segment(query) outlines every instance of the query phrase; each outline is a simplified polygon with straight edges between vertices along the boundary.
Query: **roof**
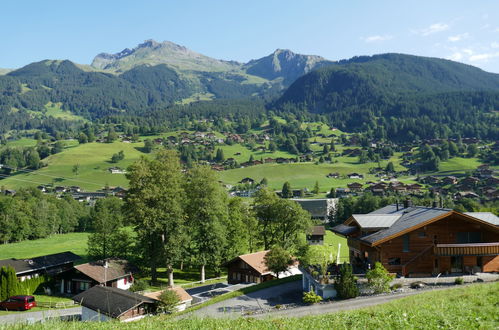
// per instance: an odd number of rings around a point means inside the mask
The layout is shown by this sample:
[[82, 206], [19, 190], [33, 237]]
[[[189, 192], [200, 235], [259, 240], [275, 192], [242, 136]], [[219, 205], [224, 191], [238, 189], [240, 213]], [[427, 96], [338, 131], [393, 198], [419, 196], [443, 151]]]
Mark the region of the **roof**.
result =
[[338, 225], [337, 225], [330, 229], [332, 230], [332, 231], [341, 235], [346, 236], [356, 231], [357, 231], [357, 227], [353, 226], [343, 225], [345, 224], [340, 224]]
[[403, 214], [398, 213], [396, 214], [353, 214], [352, 216], [355, 221], [359, 224], [361, 228], [388, 228], [392, 226]]
[[16, 272], [16, 275], [20, 275], [24, 273], [28, 273], [31, 272], [59, 266], [76, 261], [81, 259], [81, 257], [69, 251], [59, 253], [42, 256], [26, 259], [15, 259], [15, 258], [0, 260], [0, 267], [5, 266], [10, 266], [14, 268]]
[[105, 266], [105, 260], [102, 260], [79, 265], [74, 267], [75, 269], [96, 281], [99, 283], [103, 283], [129, 275], [136, 271], [136, 268], [127, 261], [118, 259], [107, 259], [107, 269]]
[[[179, 298], [181, 302], [191, 301], [193, 299], [183, 288], [179, 286], [176, 286], [172, 288], [168, 288], [167, 290], [171, 290], [175, 292]], [[161, 300], [159, 298], [164, 291], [164, 290], [159, 291], [146, 293], [144, 293], [144, 296], [157, 300]]]
[[[402, 215], [388, 228], [376, 232], [370, 235], [363, 237], [362, 240], [372, 244], [380, 241], [397, 234], [409, 228], [415, 227], [428, 221], [451, 213], [452, 209], [447, 209], [423, 207], [418, 206], [416, 207], [411, 207], [402, 209]], [[396, 211], [392, 213], [400, 213], [400, 209], [398, 212]]]
[[329, 199], [290, 199], [298, 203], [302, 208], [310, 213], [312, 217], [325, 217], [328, 213], [328, 207]]
[[266, 251], [261, 251], [249, 254], [241, 255], [232, 260], [231, 262], [236, 260], [239, 259], [243, 261], [251, 267], [261, 275], [269, 274], [272, 272], [271, 271], [267, 269], [264, 258], [269, 251], [270, 250], [264, 250]]
[[143, 303], [154, 304], [157, 302], [153, 299], [133, 292], [111, 287], [99, 286], [95, 286], [71, 298], [83, 306], [111, 317], [117, 318], [131, 309]]
[[325, 234], [325, 227], [323, 226], [314, 226], [310, 228], [310, 230], [309, 235], [320, 236], [324, 236]]
[[495, 214], [488, 212], [465, 212], [464, 214], [468, 215], [486, 222], [490, 223], [494, 225], [499, 226], [499, 216], [498, 218]]

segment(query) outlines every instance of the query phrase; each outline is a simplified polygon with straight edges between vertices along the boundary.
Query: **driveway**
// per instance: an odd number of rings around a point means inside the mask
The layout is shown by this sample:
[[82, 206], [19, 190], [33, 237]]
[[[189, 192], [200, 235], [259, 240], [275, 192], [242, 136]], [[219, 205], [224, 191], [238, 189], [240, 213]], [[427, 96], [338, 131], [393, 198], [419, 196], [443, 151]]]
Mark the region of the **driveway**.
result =
[[225, 282], [223, 283], [218, 283], [185, 290], [193, 297], [193, 304], [204, 302], [216, 296], [226, 293], [238, 290], [245, 287], [249, 286], [254, 285], [254, 283], [234, 284], [229, 284]]
[[199, 317], [238, 317], [246, 312], [266, 310], [276, 305], [294, 303], [301, 300], [302, 294], [301, 282], [299, 279], [298, 281], [290, 282], [277, 286], [264, 289], [234, 298], [223, 301], [200, 309], [185, 315], [193, 315]]
[[48, 310], [33, 312], [14, 312], [11, 314], [0, 316], [0, 326], [7, 324], [18, 323], [34, 323], [39, 321], [51, 319], [55, 318], [59, 319], [62, 318], [64, 319], [74, 317], [80, 317], [82, 313], [82, 307], [72, 307], [74, 308]]

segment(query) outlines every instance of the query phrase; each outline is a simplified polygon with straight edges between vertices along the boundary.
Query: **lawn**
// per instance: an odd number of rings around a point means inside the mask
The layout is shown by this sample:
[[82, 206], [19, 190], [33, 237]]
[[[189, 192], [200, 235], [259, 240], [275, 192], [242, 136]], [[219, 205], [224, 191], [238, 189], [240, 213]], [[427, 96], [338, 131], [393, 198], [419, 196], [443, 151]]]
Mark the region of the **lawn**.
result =
[[330, 259], [331, 255], [333, 259], [336, 260], [338, 249], [338, 245], [341, 244], [340, 249], [340, 263], [349, 262], [349, 250], [346, 238], [337, 235], [329, 230], [326, 230], [326, 233], [324, 241], [324, 245], [314, 245], [310, 246], [310, 249], [315, 256], [320, 255]]
[[[88, 191], [94, 191], [102, 188], [107, 184], [110, 186], [128, 186], [128, 181], [123, 174], [111, 174], [107, 169], [114, 166], [125, 168], [138, 159], [141, 155], [145, 155], [139, 150], [143, 146], [143, 142], [137, 143], [125, 143], [118, 141], [112, 143], [90, 143], [82, 144], [67, 148], [63, 152], [50, 156], [42, 161], [48, 165], [36, 171], [29, 173], [17, 172], [20, 173], [2, 181], [2, 185], [8, 188], [15, 189], [24, 186], [30, 185], [35, 186], [41, 184], [52, 184], [69, 186], [74, 185], [79, 186]], [[124, 150], [125, 159], [119, 162], [114, 164], [110, 162], [111, 156], [121, 150]], [[76, 175], [73, 171], [73, 166], [79, 164], [79, 173]]]
[[[202, 318], [187, 317], [175, 319], [160, 316], [148, 318], [132, 323], [118, 323], [76, 322], [70, 323], [57, 321], [26, 326], [20, 324], [9, 328], [23, 329], [27, 327], [32, 327], [38, 329], [107, 329], [111, 327], [122, 329], [241, 329], [380, 329], [497, 329], [499, 325], [499, 317], [497, 312], [499, 292], [499, 282], [483, 284], [476, 284], [439, 291], [431, 291], [393, 301], [388, 303], [352, 311], [347, 311], [321, 315], [296, 318], [291, 317], [281, 318], [266, 318], [260, 319], [250, 318]], [[221, 299], [220, 296], [214, 299]]]
[[79, 263], [85, 262], [87, 255], [87, 240], [89, 233], [70, 233], [66, 234], [57, 234], [46, 238], [34, 240], [28, 240], [16, 243], [2, 244], [0, 246], [0, 259], [16, 258], [18, 259], [29, 258], [68, 251], [70, 251], [84, 258]]

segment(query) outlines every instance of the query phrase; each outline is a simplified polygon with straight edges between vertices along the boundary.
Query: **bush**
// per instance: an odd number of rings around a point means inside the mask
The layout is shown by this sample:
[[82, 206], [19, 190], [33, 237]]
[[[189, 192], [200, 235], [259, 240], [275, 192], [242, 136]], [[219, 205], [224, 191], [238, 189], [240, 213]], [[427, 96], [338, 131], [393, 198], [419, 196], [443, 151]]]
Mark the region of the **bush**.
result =
[[357, 283], [353, 274], [352, 268], [350, 264], [342, 264], [340, 267], [340, 274], [334, 285], [337, 292], [339, 298], [345, 299], [357, 297], [359, 294], [359, 290], [356, 283]]
[[458, 285], [462, 285], [464, 283], [464, 279], [461, 277], [459, 277], [455, 279], [455, 284]]
[[309, 304], [313, 304], [322, 301], [322, 297], [318, 295], [313, 291], [308, 291], [310, 292], [304, 292], [303, 295], [303, 302]]
[[376, 294], [380, 293], [389, 292], [390, 288], [389, 283], [391, 282], [392, 278], [382, 264], [376, 261], [374, 268], [370, 270], [366, 273], [366, 277], [368, 281], [368, 287]]
[[161, 294], [159, 298], [160, 300], [159, 309], [167, 313], [172, 313], [176, 311], [176, 306], [180, 303], [180, 299], [176, 292], [172, 290], [168, 289], [165, 289]]
[[397, 290], [401, 288], [402, 288], [402, 284], [398, 283], [395, 283], [397, 284], [393, 284], [391, 287], [391, 290]]
[[147, 289], [148, 285], [147, 281], [138, 279], [135, 279], [133, 284], [130, 288], [129, 290], [133, 292], [143, 291]]

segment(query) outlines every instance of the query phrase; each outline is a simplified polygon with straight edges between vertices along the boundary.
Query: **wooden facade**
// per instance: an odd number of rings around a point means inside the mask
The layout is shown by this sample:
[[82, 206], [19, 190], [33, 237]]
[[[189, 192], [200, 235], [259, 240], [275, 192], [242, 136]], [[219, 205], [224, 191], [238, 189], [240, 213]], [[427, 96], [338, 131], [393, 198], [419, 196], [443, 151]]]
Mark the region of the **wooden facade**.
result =
[[261, 283], [275, 278], [270, 272], [262, 273], [256, 270], [244, 261], [240, 259], [237, 259], [227, 264], [228, 270], [228, 284], [247, 283]]
[[499, 227], [489, 225], [457, 212], [452, 212], [438, 219], [433, 219], [425, 224], [408, 229], [374, 243], [370, 244], [362, 240], [360, 231], [348, 237], [351, 261], [367, 265], [380, 261], [389, 272], [397, 273], [403, 276], [419, 276], [458, 273], [493, 272], [499, 272]]

